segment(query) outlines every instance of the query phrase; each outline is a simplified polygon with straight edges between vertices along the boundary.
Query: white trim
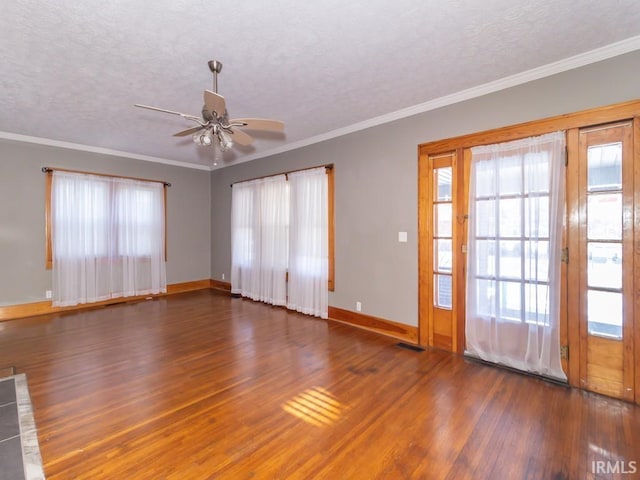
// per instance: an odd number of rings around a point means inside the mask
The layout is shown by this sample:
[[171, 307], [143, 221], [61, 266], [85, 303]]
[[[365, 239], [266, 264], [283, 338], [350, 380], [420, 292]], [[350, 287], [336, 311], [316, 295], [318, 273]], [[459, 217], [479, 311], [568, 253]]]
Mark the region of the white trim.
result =
[[138, 154], [106, 148], [86, 145], [44, 138], [11, 133], [0, 131], [0, 139], [4, 139], [56, 147], [114, 156], [122, 157], [180, 167], [210, 171], [210, 166], [195, 164], [188, 162], [183, 162], [157, 157]]
[[210, 171], [286, 152], [408, 117], [475, 98], [556, 74], [591, 64], [640, 49], [640, 35], [633, 37], [539, 67], [435, 99], [413, 106], [399, 110], [305, 139], [283, 145], [279, 147], [239, 158], [230, 165], [210, 166], [179, 161], [74, 143], [16, 134], [0, 131], [0, 138], [12, 140], [122, 157], [181, 167]]

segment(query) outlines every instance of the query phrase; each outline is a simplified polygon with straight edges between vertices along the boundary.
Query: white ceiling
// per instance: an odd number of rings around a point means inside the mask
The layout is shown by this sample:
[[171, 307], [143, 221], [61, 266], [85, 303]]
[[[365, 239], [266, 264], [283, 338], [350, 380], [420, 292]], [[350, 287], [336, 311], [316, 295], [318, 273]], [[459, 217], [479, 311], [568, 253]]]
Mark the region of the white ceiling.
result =
[[[640, 48], [640, 4], [639, 0], [325, 0], [321, 2], [286, 0], [136, 0], [5, 0], [0, 10], [0, 137], [117, 153], [145, 159], [209, 169], [215, 160], [220, 167], [282, 151], [459, 100], [609, 56]], [[223, 154], [214, 147], [197, 147], [189, 138], [175, 138], [171, 134], [193, 125], [179, 117], [133, 108], [135, 102], [198, 115], [202, 105], [202, 91], [213, 86], [207, 60], [220, 60], [225, 65], [219, 77], [219, 92], [225, 96], [231, 117], [267, 117], [285, 121], [285, 135], [257, 135], [255, 145]]]

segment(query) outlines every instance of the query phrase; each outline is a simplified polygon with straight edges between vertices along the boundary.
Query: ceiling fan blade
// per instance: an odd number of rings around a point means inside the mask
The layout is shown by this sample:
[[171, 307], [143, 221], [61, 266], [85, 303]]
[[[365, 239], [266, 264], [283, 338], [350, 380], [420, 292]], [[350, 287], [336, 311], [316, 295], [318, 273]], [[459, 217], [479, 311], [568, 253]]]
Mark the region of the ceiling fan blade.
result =
[[218, 117], [222, 117], [225, 113], [226, 109], [226, 106], [224, 97], [214, 92], [209, 90], [204, 90], [204, 103], [207, 110], [213, 113], [214, 111]]
[[186, 119], [193, 120], [201, 124], [202, 126], [202, 122], [200, 118], [191, 115], [185, 114], [178, 112], [160, 108], [156, 107], [139, 104], [135, 104], [134, 106], [151, 110], [166, 113], [178, 115]]
[[178, 132], [173, 135], [179, 137], [184, 136], [191, 135], [203, 129], [205, 127], [199, 126], [198, 127], [194, 127]]
[[249, 118], [240, 118], [236, 119], [229, 120], [229, 124], [233, 126], [238, 126], [249, 129], [257, 130], [280, 131], [284, 131], [284, 123], [280, 121], [271, 119]]
[[227, 130], [231, 135], [233, 142], [243, 146], [247, 146], [253, 144], [253, 138], [245, 132], [236, 129], [234, 130]]

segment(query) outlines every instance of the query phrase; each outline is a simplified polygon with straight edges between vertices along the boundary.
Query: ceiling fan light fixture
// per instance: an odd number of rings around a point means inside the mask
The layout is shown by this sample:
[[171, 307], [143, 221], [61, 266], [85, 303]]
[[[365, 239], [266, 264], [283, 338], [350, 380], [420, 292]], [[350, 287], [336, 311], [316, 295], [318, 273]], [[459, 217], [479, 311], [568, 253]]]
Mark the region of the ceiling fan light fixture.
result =
[[217, 135], [219, 142], [220, 149], [224, 152], [225, 151], [229, 149], [233, 146], [233, 141], [230, 135], [222, 129], [219, 129]]
[[208, 132], [201, 133], [197, 133], [193, 135], [193, 141], [198, 145], [204, 146], [208, 146], [212, 145], [213, 141], [209, 132], [207, 131]]

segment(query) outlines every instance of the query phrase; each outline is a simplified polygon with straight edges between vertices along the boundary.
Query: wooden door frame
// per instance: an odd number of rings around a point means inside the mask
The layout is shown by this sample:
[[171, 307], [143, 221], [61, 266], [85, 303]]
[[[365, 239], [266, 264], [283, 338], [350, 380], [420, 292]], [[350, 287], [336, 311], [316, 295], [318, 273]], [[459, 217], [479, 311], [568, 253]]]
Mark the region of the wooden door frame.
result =
[[634, 317], [634, 325], [635, 329], [634, 333], [635, 347], [634, 357], [635, 361], [635, 402], [640, 405], [640, 294], [638, 293], [640, 290], [640, 116], [635, 116], [633, 120], [633, 146], [634, 194], [634, 217], [633, 221], [634, 229], [634, 272], [633, 291], [635, 294]]
[[[459, 282], [456, 268], [458, 264], [456, 247], [458, 240], [458, 224], [456, 220], [457, 202], [459, 198], [457, 191], [460, 183], [458, 179], [457, 170], [460, 160], [459, 154], [457, 150], [443, 152], [419, 154], [419, 195], [420, 209], [423, 213], [419, 218], [419, 257], [420, 283], [419, 289], [422, 293], [419, 297], [419, 311], [420, 317], [429, 319], [422, 328], [419, 328], [419, 341], [421, 345], [444, 347], [434, 339], [434, 324], [435, 314], [433, 310], [433, 296], [434, 288], [433, 277], [434, 273], [433, 260], [434, 256], [432, 231], [434, 222], [433, 209], [434, 178], [433, 173], [434, 169], [447, 166], [451, 167], [452, 173], [451, 195], [452, 199], [452, 271], [451, 346], [453, 352], [458, 351], [456, 318], [459, 314], [456, 307], [459, 301], [457, 290]], [[437, 159], [451, 157], [450, 165], [438, 164]]]
[[[565, 289], [565, 296], [564, 329], [567, 333], [567, 337], [570, 355], [569, 356], [566, 374], [570, 385], [575, 387], [582, 388], [580, 381], [580, 355], [581, 335], [579, 317], [580, 319], [580, 307], [577, 301], [567, 301], [572, 293], [569, 285], [579, 285], [581, 276], [579, 269], [569, 267], [580, 265], [580, 252], [578, 248], [569, 248], [570, 239], [579, 238], [580, 226], [580, 218], [584, 216], [584, 212], [580, 212], [580, 203], [567, 201], [567, 216], [565, 228], [565, 245], [568, 249], [568, 263], [563, 266], [566, 272], [566, 276], [562, 284]], [[579, 164], [577, 160], [579, 153], [579, 127], [567, 130], [567, 150], [568, 162], [566, 170], [566, 199], [578, 198], [578, 182], [570, 179], [577, 179], [579, 174]]]
[[[640, 100], [625, 102], [485, 131], [426, 143], [418, 146], [418, 219], [419, 233], [418, 237], [419, 279], [419, 340], [421, 345], [429, 345], [428, 331], [430, 322], [426, 292], [428, 270], [423, 262], [429, 261], [425, 247], [429, 237], [429, 226], [425, 221], [428, 197], [428, 187], [425, 183], [429, 166], [426, 160], [432, 154], [454, 151], [458, 152], [458, 161], [465, 159], [458, 167], [459, 191], [463, 190], [466, 198], [458, 199], [458, 214], [466, 215], [468, 198], [468, 160], [465, 151], [471, 147], [509, 141], [563, 130], [567, 132], [567, 151], [570, 158], [577, 154], [578, 128], [634, 119], [634, 206], [634, 256], [635, 262], [634, 291], [640, 290], [640, 125], [637, 119], [640, 115]], [[572, 319], [576, 318], [574, 308], [567, 304], [566, 289], [563, 293], [563, 304], [565, 308], [560, 328], [561, 344], [569, 346], [569, 359], [562, 361], [571, 386], [579, 387], [579, 333], [570, 327]], [[634, 312], [635, 344], [635, 380], [636, 402], [640, 404], [640, 295], [636, 295]], [[458, 353], [464, 353], [464, 315], [458, 307], [457, 327], [458, 337], [455, 341]], [[567, 210], [566, 234], [570, 235], [577, 212]], [[576, 272], [570, 267], [563, 266], [567, 283], [577, 280]], [[578, 173], [576, 162], [568, 161], [567, 176]], [[577, 265], [578, 253], [569, 250], [569, 264]], [[464, 270], [458, 283], [463, 294], [460, 298], [464, 304]], [[570, 188], [567, 184], [567, 196]]]

